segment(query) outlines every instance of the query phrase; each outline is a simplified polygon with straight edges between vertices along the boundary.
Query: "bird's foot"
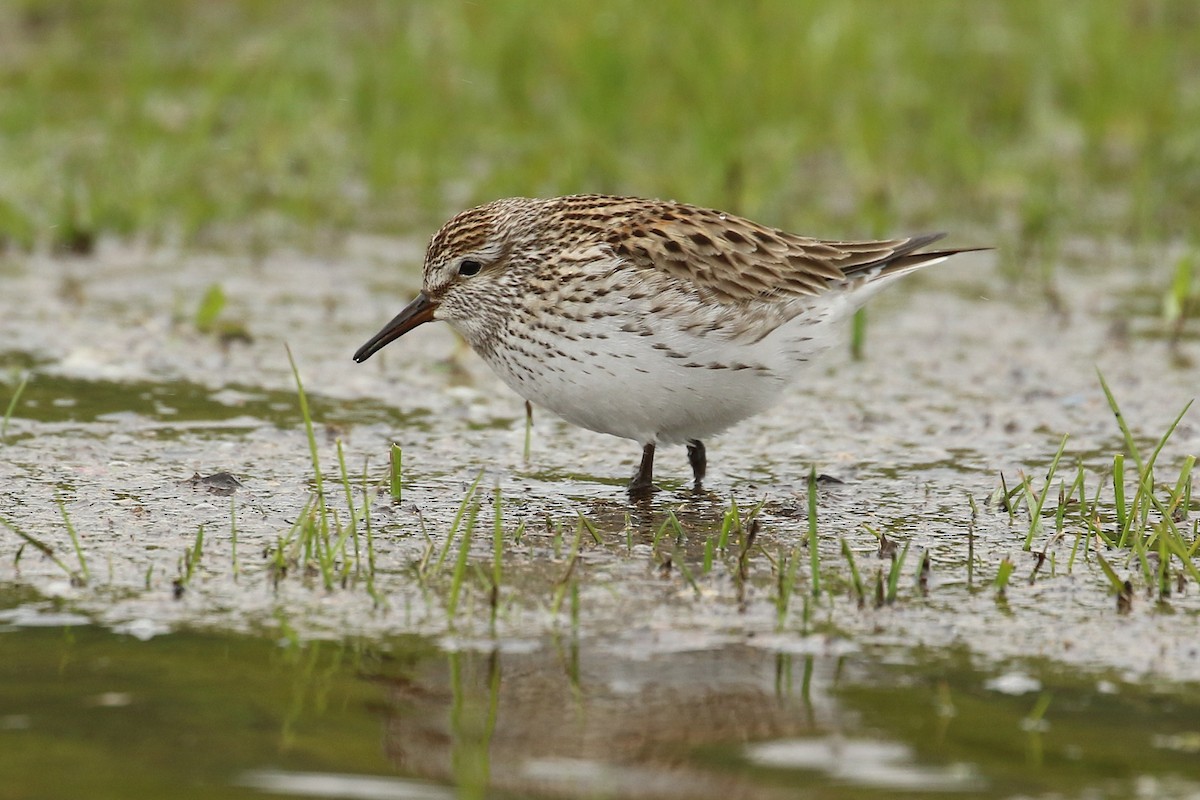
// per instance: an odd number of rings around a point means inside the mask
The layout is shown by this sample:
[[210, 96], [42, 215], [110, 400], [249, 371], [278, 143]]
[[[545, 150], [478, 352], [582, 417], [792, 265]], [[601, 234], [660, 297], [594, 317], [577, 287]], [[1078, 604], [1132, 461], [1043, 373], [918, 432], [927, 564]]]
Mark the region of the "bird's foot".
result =
[[628, 489], [631, 499], [642, 500], [651, 497], [659, 488], [653, 484], [653, 464], [655, 449], [655, 443], [649, 443], [644, 446], [642, 459], [638, 471], [630, 482]]
[[631, 481], [628, 487], [628, 492], [631, 499], [638, 501], [650, 499], [653, 495], [662, 490], [652, 482], [641, 483], [636, 480]]

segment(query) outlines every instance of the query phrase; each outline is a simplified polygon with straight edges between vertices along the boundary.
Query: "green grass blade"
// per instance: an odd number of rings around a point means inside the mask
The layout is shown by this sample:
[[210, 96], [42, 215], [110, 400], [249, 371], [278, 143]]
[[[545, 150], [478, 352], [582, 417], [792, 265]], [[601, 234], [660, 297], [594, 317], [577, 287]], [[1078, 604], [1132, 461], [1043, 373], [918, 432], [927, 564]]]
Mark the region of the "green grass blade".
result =
[[481, 470], [466, 492], [453, 519], [445, 541], [441, 550], [433, 566], [433, 575], [439, 575], [461, 522], [475, 495], [478, 486], [483, 476], [483, 471]]
[[478, 502], [474, 502], [466, 519], [465, 531], [460, 539], [458, 552], [452, 577], [449, 595], [447, 603], [447, 614], [452, 623], [456, 616], [459, 601], [464, 583], [468, 561], [470, 547], [480, 506]]
[[364, 461], [362, 478], [363, 516], [366, 537], [367, 557], [367, 592], [378, 606], [381, 602], [381, 597], [377, 594], [375, 586], [376, 562], [371, 521], [369, 481], [369, 465]]
[[888, 576], [887, 585], [886, 603], [890, 605], [894, 603], [897, 595], [899, 579], [902, 572], [902, 568], [907, 556], [911, 544], [911, 540], [907, 540], [897, 558], [894, 559]]
[[1102, 373], [1097, 367], [1097, 375], [1111, 411], [1112, 411], [1124, 438], [1127, 450], [1133, 456], [1140, 474], [1145, 470], [1142, 459], [1133, 437], [1116, 400]]
[[1114, 590], [1119, 593], [1123, 591], [1125, 582], [1121, 580], [1114, 569], [1101, 552], [1097, 551], [1095, 554], [1105, 576]]
[[402, 450], [399, 444], [392, 442], [389, 452], [389, 485], [390, 495], [393, 503], [399, 504], [402, 500]]
[[1113, 472], [1114, 504], [1118, 531], [1124, 531], [1127, 515], [1125, 488], [1124, 454], [1118, 454], [1114, 455]]
[[204, 526], [202, 523], [198, 528], [196, 537], [191, 551], [187, 554], [185, 559], [186, 565], [185, 576], [183, 581], [184, 585], [189, 584], [200, 561], [203, 553], [204, 531]]
[[493, 541], [493, 558], [492, 562], [490, 604], [491, 610], [490, 623], [494, 631], [496, 625], [502, 581], [503, 531], [502, 493], [498, 482], [494, 490], [494, 512], [492, 537]]
[[557, 618], [566, 593], [570, 587], [579, 558], [579, 549], [581, 544], [584, 527], [581, 521], [577, 521], [576, 531], [568, 557], [567, 566], [562, 577], [555, 583], [555, 591], [551, 606], [551, 615]]
[[817, 482], [815, 467], [810, 467], [810, 472], [807, 480], [808, 528], [808, 541], [812, 587], [811, 592], [815, 598], [820, 595], [820, 575], [817, 510], [818, 509]]
[[[1022, 548], [1027, 551], [1031, 549], [1032, 541], [1037, 533], [1041, 531], [1042, 527], [1041, 516], [1046, 498], [1049, 494], [1057, 468], [1066, 446], [1069, 436], [1064, 434], [1059, 447], [1047, 471], [1044, 485], [1042, 490], [1032, 503], [1026, 502], [1030, 512], [1030, 526]], [[1029, 481], [1026, 481], [1026, 493], [1030, 492]]]
[[782, 630], [785, 624], [791, 598], [793, 597], [800, 558], [799, 548], [795, 547], [787, 554], [781, 547], [778, 568], [777, 605], [777, 619], [776, 624], [777, 630]]
[[1158, 442], [1146, 464], [1145, 471], [1149, 471], [1153, 469], [1158, 457], [1175, 430], [1194, 402], [1194, 399], [1188, 401], [1161, 437]]
[[79, 563], [84, 582], [90, 582], [90, 571], [75, 528], [71, 522], [65, 506], [64, 501], [60, 498], [55, 498], [65, 526], [73, 545]]
[[0, 442], [5, 441], [10, 420], [16, 408], [20, 398], [26, 387], [29, 379], [30, 372], [24, 373], [13, 394], [8, 404], [2, 421], [0, 421]]
[[852, 551], [848, 542], [843, 537], [840, 541], [842, 552], [848, 563], [851, 574], [852, 587], [859, 604], [862, 605], [865, 601], [865, 592], [861, 577]]
[[70, 568], [66, 566], [64, 562], [56, 556], [52, 547], [44, 543], [26, 532], [10, 521], [0, 517], [0, 524], [2, 524], [18, 536], [51, 560], [54, 563], [68, 576], [74, 577], [74, 574]]
[[193, 317], [193, 324], [198, 331], [206, 334], [214, 332], [217, 320], [226, 304], [226, 296], [220, 284], [215, 282], [209, 286], [199, 304]]
[[298, 368], [289, 345], [285, 344], [285, 348], [297, 388], [299, 406], [305, 427], [313, 469], [317, 500], [317, 509], [319, 514], [321, 535], [327, 537], [329, 528], [324, 489], [323, 478], [320, 466], [318, 447], [307, 398]]
[[724, 553], [727, 548], [730, 535], [736, 528], [740, 527], [741, 516], [735, 498], [731, 496], [729, 506], [723, 515], [722, 524], [715, 549]]
[[336, 442], [336, 450], [339, 467], [339, 472], [342, 484], [349, 517], [349, 522], [344, 528], [339, 526], [339, 535], [336, 549], [342, 556], [346, 564], [349, 565], [349, 560], [345, 555], [345, 544], [352, 537], [355, 551], [353, 560], [356, 567], [359, 559], [357, 525], [358, 518], [353, 498], [353, 492], [345, 460], [342, 440], [338, 438]]
[[1010, 559], [1006, 557], [1001, 562], [998, 568], [994, 583], [998, 595], [1004, 595], [1008, 584], [1015, 569], [1015, 565]]

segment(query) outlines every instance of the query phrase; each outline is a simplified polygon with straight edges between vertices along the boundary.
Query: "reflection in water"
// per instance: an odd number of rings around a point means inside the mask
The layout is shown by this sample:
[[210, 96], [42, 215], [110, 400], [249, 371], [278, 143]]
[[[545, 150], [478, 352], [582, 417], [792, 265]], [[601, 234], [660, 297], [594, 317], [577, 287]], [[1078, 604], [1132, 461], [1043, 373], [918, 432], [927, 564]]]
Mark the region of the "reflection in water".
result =
[[451, 652], [448, 657], [453, 694], [450, 715], [450, 728], [453, 744], [451, 751], [451, 773], [464, 798], [484, 797], [490, 782], [490, 748], [497, 721], [501, 681], [499, 653], [493, 650], [486, 659], [485, 691], [482, 697], [475, 689], [474, 676], [464, 677], [464, 670], [476, 666], [473, 659], [465, 658], [462, 652]]
[[[851, 798], [870, 792], [1006, 798], [1015, 796], [1126, 797], [1152, 785], [1154, 797], [1197, 797], [1200, 700], [1186, 685], [1142, 690], [1136, 684], [1087, 676], [1033, 660], [988, 671], [974, 664], [969, 650], [924, 652], [917, 648], [849, 652], [779, 653], [759, 636], [724, 645], [638, 625], [636, 636], [561, 641], [459, 640], [450, 653], [421, 637], [335, 642], [281, 642], [275, 637], [178, 632], [141, 641], [60, 613], [42, 601], [15, 598], [0, 615], [0, 766], [5, 796], [229, 796], [230, 789], [296, 796], [408, 800], [518, 796], [679, 798], [788, 797]], [[1039, 694], [1010, 694], [994, 677], [1018, 672], [1039, 683]], [[128, 770], [132, 753], [141, 767]]]
[[[715, 651], [676, 652], [653, 656], [586, 653], [579, 660], [552, 650], [522, 653], [460, 651], [448, 654], [443, 662], [428, 661], [415, 679], [388, 682], [391, 697], [387, 749], [396, 764], [425, 778], [455, 781], [464, 797], [482, 797], [490, 783], [491, 790], [577, 795], [717, 797], [745, 784], [743, 775], [713, 766], [738, 759], [737, 748], [746, 743], [809, 733], [818, 714], [811, 702], [815, 660], [807, 656], [797, 669], [791, 659], [742, 646]], [[793, 687], [803, 687], [805, 695], [793, 695]]]
[[1155, 761], [1139, 743], [1160, 727], [1189, 719], [1189, 708], [1145, 708], [1133, 697], [1121, 701], [1087, 681], [1037, 670], [1043, 683], [1055, 686], [1054, 724], [1029, 728], [1033, 699], [989, 690], [987, 676], [956, 655], [885, 667], [863, 654], [790, 656], [746, 645], [690, 650], [678, 644], [661, 652], [594, 646], [508, 651], [459, 651], [423, 661], [402, 680], [375, 676], [387, 688], [385, 752], [409, 775], [457, 784], [461, 798], [510, 793], [515, 795], [721, 798], [736, 797], [857, 797], [862, 790], [1003, 798], [1041, 788], [1071, 795], [1104, 786], [1099, 796], [1122, 796], [1142, 774], [1186, 776], [1162, 796], [1183, 797], [1196, 788], [1197, 766], [1177, 754]]

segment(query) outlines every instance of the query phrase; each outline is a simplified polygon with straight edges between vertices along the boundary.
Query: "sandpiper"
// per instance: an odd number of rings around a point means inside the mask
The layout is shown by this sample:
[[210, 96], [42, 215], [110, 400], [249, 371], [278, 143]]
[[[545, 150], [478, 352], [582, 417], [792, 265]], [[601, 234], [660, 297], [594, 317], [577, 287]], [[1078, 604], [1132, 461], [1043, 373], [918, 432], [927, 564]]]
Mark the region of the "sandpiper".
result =
[[511, 198], [498, 200], [457, 214], [433, 236], [424, 259], [422, 292], [353, 356], [358, 363], [417, 326], [433, 320], [446, 320], [517, 394], [576, 425], [638, 442], [643, 448], [640, 466], [629, 487], [632, 496], [652, 493], [654, 455], [657, 444], [685, 444], [697, 489], [707, 470], [704, 440], [775, 404], [806, 362], [831, 345], [833, 325], [894, 279], [967, 250], [957, 249], [922, 251], [943, 233], [875, 241], [827, 241], [799, 236], [723, 212], [675, 202], [600, 195], [577, 195], [547, 199]]

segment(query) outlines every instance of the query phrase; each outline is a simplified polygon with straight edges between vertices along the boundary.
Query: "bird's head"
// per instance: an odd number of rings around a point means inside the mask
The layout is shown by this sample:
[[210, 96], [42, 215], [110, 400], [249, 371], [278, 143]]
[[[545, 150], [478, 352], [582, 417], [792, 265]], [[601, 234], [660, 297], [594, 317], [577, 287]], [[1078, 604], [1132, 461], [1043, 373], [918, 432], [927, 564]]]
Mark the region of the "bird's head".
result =
[[512, 274], [514, 252], [529, 253], [528, 242], [535, 234], [543, 201], [524, 198], [509, 198], [492, 202], [460, 213], [447, 222], [432, 238], [424, 259], [422, 292], [353, 356], [360, 363], [385, 346], [414, 328], [432, 320], [446, 320], [475, 347], [483, 343], [507, 311], [505, 298], [511, 296], [514, 286]]

